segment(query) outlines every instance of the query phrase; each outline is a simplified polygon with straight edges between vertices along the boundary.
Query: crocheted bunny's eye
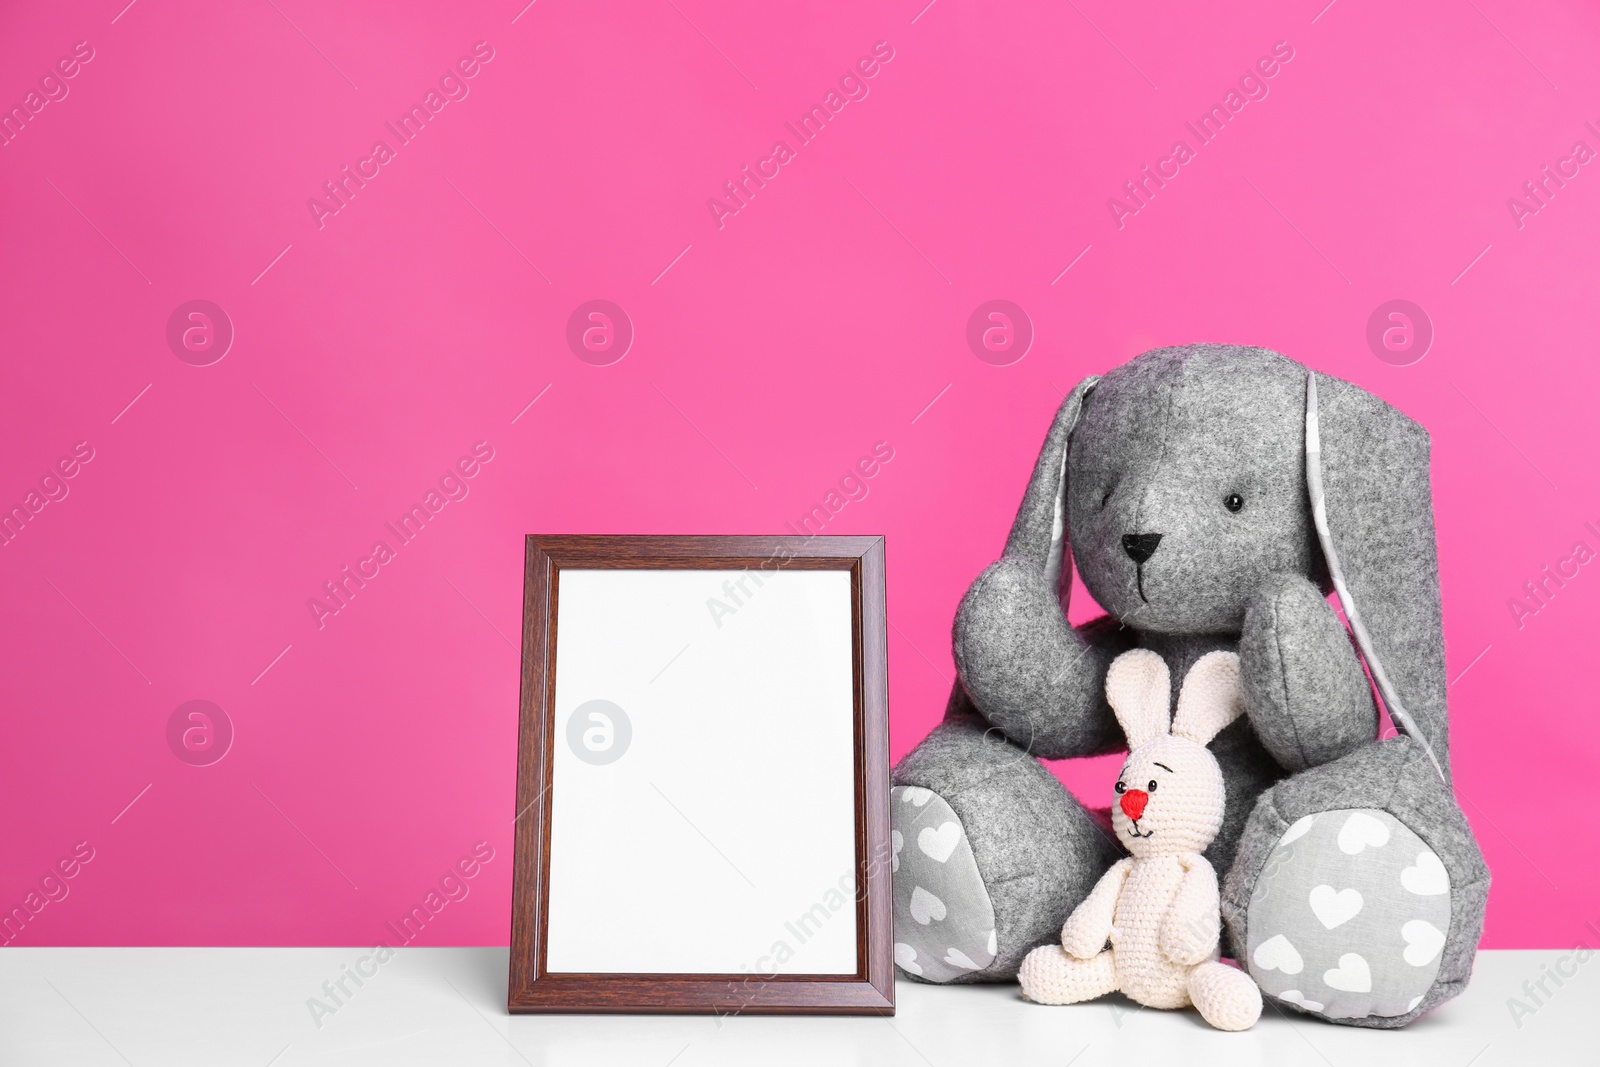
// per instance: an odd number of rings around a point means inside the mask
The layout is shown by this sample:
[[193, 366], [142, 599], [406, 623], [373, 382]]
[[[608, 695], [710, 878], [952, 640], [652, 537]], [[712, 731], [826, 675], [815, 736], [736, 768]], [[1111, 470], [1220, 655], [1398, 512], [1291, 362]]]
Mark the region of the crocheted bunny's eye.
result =
[[1124, 793], [1126, 787], [1124, 782], [1119, 780], [1114, 787], [1115, 792], [1118, 794]]
[[1150, 780], [1147, 787], [1147, 791], [1152, 792], [1156, 790], [1158, 784], [1156, 780]]

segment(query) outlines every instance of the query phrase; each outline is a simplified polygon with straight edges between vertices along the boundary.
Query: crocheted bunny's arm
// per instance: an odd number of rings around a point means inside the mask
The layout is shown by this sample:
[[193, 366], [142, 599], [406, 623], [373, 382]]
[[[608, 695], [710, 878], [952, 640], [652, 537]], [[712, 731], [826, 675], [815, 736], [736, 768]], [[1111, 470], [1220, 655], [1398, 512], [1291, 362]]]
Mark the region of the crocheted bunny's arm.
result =
[[1122, 889], [1133, 862], [1131, 858], [1124, 858], [1116, 863], [1102, 876], [1088, 896], [1076, 908], [1063, 926], [1061, 940], [1063, 949], [1070, 955], [1082, 959], [1092, 958], [1102, 951], [1113, 934], [1115, 913]]
[[1220, 901], [1217, 877], [1210, 863], [1198, 854], [1181, 857], [1187, 870], [1161, 926], [1160, 949], [1172, 961], [1181, 965], [1196, 965], [1208, 959], [1217, 948], [1220, 934]]

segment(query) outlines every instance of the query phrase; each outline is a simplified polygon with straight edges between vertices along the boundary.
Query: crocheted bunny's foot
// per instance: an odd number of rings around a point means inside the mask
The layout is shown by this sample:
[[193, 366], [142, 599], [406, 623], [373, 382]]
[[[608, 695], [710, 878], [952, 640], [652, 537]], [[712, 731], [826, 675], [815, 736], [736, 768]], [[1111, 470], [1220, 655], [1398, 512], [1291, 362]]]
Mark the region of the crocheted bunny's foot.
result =
[[1019, 969], [1018, 980], [1024, 997], [1039, 1004], [1058, 1005], [1078, 1003], [1097, 998], [1117, 990], [1114, 956], [1109, 950], [1085, 959], [1071, 956], [1058, 945], [1044, 945], [1030, 952]]
[[1421, 748], [1406, 738], [1373, 744], [1333, 763], [1300, 774], [1264, 794], [1252, 814], [1223, 893], [1224, 912], [1243, 964], [1265, 993], [1293, 1009], [1345, 1024], [1387, 1028], [1400, 1026], [1459, 992], [1468, 980], [1481, 928], [1489, 876], [1462, 814]]
[[1232, 1031], [1248, 1030], [1259, 1019], [1263, 1004], [1260, 989], [1248, 974], [1217, 961], [1210, 961], [1196, 966], [1188, 978], [1188, 990], [1191, 1001], [1208, 1023], [1218, 1029]]

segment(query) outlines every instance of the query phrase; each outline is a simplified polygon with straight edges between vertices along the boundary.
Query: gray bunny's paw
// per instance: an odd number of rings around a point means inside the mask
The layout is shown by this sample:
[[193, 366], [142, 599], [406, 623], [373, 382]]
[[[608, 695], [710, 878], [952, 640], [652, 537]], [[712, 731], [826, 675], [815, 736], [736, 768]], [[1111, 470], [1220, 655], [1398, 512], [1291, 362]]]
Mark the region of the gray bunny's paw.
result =
[[997, 944], [995, 912], [961, 820], [942, 797], [927, 788], [904, 786], [892, 789], [891, 835], [893, 858], [895, 962], [905, 974], [940, 984], [981, 971], [996, 960]]
[[958, 605], [953, 649], [959, 669], [970, 690], [975, 683], [980, 691], [1016, 684], [1015, 676], [1037, 662], [1055, 663], [1050, 651], [1066, 632], [1058, 600], [1042, 569], [1021, 560], [1003, 559], [991, 564], [972, 584]]

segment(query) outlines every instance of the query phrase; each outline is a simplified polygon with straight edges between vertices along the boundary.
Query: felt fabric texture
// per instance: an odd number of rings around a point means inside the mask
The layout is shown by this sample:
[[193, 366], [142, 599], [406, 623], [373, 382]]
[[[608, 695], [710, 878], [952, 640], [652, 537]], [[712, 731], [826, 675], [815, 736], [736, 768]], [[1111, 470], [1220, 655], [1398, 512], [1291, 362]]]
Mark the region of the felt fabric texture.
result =
[[1059, 407], [1007, 540], [1005, 555], [1042, 563], [1046, 577], [1054, 589], [1064, 577], [1070, 581], [1070, 560], [1065, 542], [1066, 533], [1063, 500], [1066, 472], [1066, 458], [1069, 441], [1080, 420], [1084, 403], [1099, 380], [1099, 376], [1089, 376], [1072, 389]]
[[1449, 878], [1440, 860], [1411, 830], [1385, 811], [1344, 809], [1303, 816], [1278, 841], [1249, 901], [1249, 943], [1243, 959], [1260, 988], [1308, 1013], [1334, 1018], [1401, 1017], [1418, 1006], [1437, 976], [1451, 911]]
[[[1480, 925], [1487, 876], [1463, 817], [1425, 756], [1432, 785], [1412, 782], [1415, 798], [1384, 805], [1344, 793], [1342, 778], [1367, 754], [1384, 749], [1375, 739], [1376, 712], [1360, 659], [1324, 596], [1331, 586], [1310, 515], [1305, 469], [1307, 368], [1264, 348], [1193, 344], [1149, 352], [1073, 389], [1056, 414], [1000, 560], [985, 570], [960, 601], [952, 644], [960, 676], [948, 720], [901, 763], [901, 782], [965, 789], [973, 772], [985, 783], [964, 802], [952, 799], [996, 907], [998, 950], [993, 965], [961, 980], [1004, 980], [1086, 892], [1110, 861], [1100, 842], [1078, 833], [1085, 851], [1074, 858], [1056, 828], [1088, 824], [1075, 799], [1044, 787], [1036, 759], [1090, 755], [1119, 749], [1119, 732], [1103, 693], [1104, 674], [1117, 654], [1137, 646], [1159, 652], [1177, 678], [1208, 650], [1239, 651], [1247, 712], [1211, 743], [1224, 780], [1228, 810], [1206, 856], [1237, 890], [1223, 947], [1233, 954], [1243, 942], [1250, 889], [1287, 822], [1256, 804], [1270, 790], [1276, 801], [1322, 796], [1322, 809], [1372, 807], [1387, 810], [1427, 842], [1450, 873], [1452, 919], [1437, 982], [1407, 1019], [1462, 989]], [[1449, 767], [1443, 648], [1425, 430], [1358, 387], [1317, 374], [1320, 457], [1329, 534], [1386, 674], [1447, 773]], [[1068, 557], [1108, 617], [1075, 629], [1065, 623]], [[1012, 758], [973, 761], [987, 729]], [[1003, 906], [999, 898], [1023, 881], [1040, 887]], [[1123, 547], [1130, 536], [1147, 548], [1157, 533], [1154, 551], [1137, 558]]]
[[[1108, 372], [1090, 394], [1068, 453], [1068, 531], [1076, 565], [1090, 594], [1115, 618], [1142, 632], [1239, 635], [1251, 595], [1274, 573], [1310, 573], [1317, 557], [1304, 480], [1304, 368], [1265, 350], [1217, 346], [1152, 351]], [[1122, 547], [1125, 535], [1161, 534], [1161, 542], [1147, 561], [1137, 564]], [[1232, 493], [1244, 500], [1237, 513], [1224, 505]]]
[[1430, 440], [1424, 428], [1369, 393], [1341, 380], [1318, 374], [1316, 384], [1324, 504], [1330, 536], [1342, 565], [1348, 591], [1357, 604], [1382, 669], [1429, 750], [1446, 779], [1449, 775], [1446, 709], [1446, 677], [1435, 536], [1429, 476]]
[[[958, 690], [943, 723], [895, 768], [895, 785], [928, 788], [947, 804], [962, 828], [988, 896], [997, 946], [989, 965], [948, 979], [955, 983], [1012, 980], [1026, 951], [1057, 938], [1061, 921], [1086, 896], [1102, 872], [1118, 858], [1119, 850], [1110, 834], [1043, 765], [976, 715]], [[906, 908], [900, 908], [897, 880], [895, 939], [914, 946], [928, 937]], [[984, 924], [987, 913], [979, 906], [977, 916], [950, 915], [946, 921], [973, 926]], [[934, 975], [901, 970], [914, 980], [932, 980]], [[938, 895], [938, 885], [928, 884], [925, 888]]]
[[[1265, 583], [1247, 609], [1239, 650], [1256, 668], [1245, 677], [1247, 701], [1256, 735], [1279, 764], [1293, 772], [1325, 763], [1350, 752], [1377, 736], [1377, 707], [1348, 633], [1321, 592], [1302, 575], [1279, 574]], [[1314, 720], [1302, 723], [1301, 718], [1314, 709]]]
[[[1007, 739], [1037, 757], [1048, 759], [1113, 752], [1123, 746], [1122, 736], [1104, 698], [1102, 680], [1112, 658], [1134, 645], [1136, 632], [1113, 623], [1075, 630], [1066, 623], [1056, 591], [1036, 562], [1005, 558], [986, 568], [964, 595], [955, 620], [953, 650], [962, 688]], [[1079, 709], [1076, 714], [1061, 715], [1063, 708]]]

